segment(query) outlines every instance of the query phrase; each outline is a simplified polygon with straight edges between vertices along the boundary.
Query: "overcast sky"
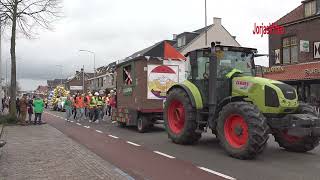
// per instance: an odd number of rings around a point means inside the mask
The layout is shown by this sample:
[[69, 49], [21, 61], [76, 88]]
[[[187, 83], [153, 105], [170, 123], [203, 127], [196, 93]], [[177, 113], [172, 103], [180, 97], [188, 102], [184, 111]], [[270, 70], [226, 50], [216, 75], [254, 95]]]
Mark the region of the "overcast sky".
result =
[[[84, 52], [79, 52], [79, 49], [86, 49], [96, 52], [96, 66], [105, 65], [130, 55], [135, 52], [164, 39], [172, 39], [172, 34], [178, 34], [185, 31], [192, 31], [204, 26], [204, 0], [106, 0], [64, 0], [63, 5], [64, 18], [54, 24], [54, 31], [39, 30], [36, 39], [30, 40], [20, 37], [17, 41], [17, 76], [22, 89], [27, 90], [34, 90], [39, 84], [46, 85], [46, 79], [61, 78], [65, 78], [72, 75], [84, 65], [86, 70], [93, 70], [93, 56]], [[266, 0], [262, 1], [250, 0], [243, 0], [239, 1], [231, 0], [208, 0], [208, 23], [212, 25], [213, 17], [218, 17], [222, 18], [222, 24], [232, 35], [237, 36], [237, 41], [243, 46], [258, 48], [259, 53], [268, 53], [268, 38], [255, 35], [252, 32], [254, 23], [260, 24], [262, 23], [266, 24], [274, 22], [299, 5], [302, 0]], [[5, 77], [5, 61], [9, 60], [9, 37], [7, 33], [3, 39], [3, 48], [2, 77]], [[268, 64], [265, 60], [259, 64]], [[55, 65], [63, 65], [62, 69]], [[10, 65], [8, 62], [8, 70]]]

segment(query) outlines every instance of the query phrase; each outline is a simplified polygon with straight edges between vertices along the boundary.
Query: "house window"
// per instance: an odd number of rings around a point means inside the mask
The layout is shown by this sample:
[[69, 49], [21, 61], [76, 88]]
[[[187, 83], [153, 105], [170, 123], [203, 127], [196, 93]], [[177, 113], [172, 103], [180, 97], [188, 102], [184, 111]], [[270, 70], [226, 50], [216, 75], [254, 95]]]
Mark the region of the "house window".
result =
[[304, 8], [305, 6], [305, 17], [308, 17], [316, 14], [316, 1], [315, 0], [305, 3]]
[[127, 65], [129, 66], [125, 66], [123, 69], [123, 81], [125, 85], [132, 85], [133, 82], [131, 74], [132, 74], [132, 69], [131, 65]]
[[103, 83], [103, 78], [100, 78], [101, 83], [101, 87], [103, 87], [104, 81]]
[[282, 43], [283, 45], [283, 64], [287, 64], [296, 63], [298, 62], [298, 48], [297, 39], [294, 35], [293, 37], [290, 37], [284, 38]]
[[186, 37], [184, 36], [180, 37], [178, 39], [178, 47], [180, 47], [186, 45]]

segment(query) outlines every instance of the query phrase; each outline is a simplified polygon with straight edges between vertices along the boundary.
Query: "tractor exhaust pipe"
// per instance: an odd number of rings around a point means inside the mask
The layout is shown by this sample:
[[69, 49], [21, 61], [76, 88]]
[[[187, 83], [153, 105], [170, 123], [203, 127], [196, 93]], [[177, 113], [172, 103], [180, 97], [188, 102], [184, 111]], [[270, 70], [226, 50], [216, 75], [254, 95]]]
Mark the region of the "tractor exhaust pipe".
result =
[[211, 127], [212, 129], [215, 123], [213, 123], [215, 119], [214, 120], [215, 116], [217, 103], [217, 64], [218, 66], [217, 58], [216, 54], [215, 49], [216, 44], [213, 41], [211, 44], [211, 50], [209, 68], [209, 97], [208, 101], [209, 111], [209, 119], [208, 119], [210, 128]]

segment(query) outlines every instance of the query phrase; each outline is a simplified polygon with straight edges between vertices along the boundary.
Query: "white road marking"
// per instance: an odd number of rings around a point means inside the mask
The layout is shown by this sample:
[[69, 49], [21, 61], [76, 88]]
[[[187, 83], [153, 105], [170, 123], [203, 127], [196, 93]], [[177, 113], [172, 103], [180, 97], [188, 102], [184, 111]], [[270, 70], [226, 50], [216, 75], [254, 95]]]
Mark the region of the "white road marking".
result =
[[128, 141], [127, 142], [127, 143], [138, 147], [138, 146], [142, 146], [141, 145]]
[[91, 127], [89, 126], [84, 126], [84, 127], [89, 129]]
[[113, 138], [118, 139], [119, 137], [111, 135], [108, 135], [108, 136]]
[[[82, 125], [79, 123], [75, 123], [80, 126]], [[71, 122], [72, 122], [72, 121], [71, 120]]]
[[174, 157], [169, 155], [158, 151], [152, 151], [155, 153], [166, 157], [172, 159], [176, 158]]
[[236, 179], [227, 175], [217, 172], [207, 168], [203, 167], [197, 167], [200, 169], [213, 174], [217, 175], [226, 179], [232, 180], [236, 180]]
[[98, 130], [96, 130], [96, 132], [100, 133], [104, 133], [102, 131]]
[[[75, 121], [69, 121], [73, 123]], [[81, 124], [80, 123], [80, 125], [81, 125]]]
[[63, 120], [67, 121], [67, 119], [65, 119]]

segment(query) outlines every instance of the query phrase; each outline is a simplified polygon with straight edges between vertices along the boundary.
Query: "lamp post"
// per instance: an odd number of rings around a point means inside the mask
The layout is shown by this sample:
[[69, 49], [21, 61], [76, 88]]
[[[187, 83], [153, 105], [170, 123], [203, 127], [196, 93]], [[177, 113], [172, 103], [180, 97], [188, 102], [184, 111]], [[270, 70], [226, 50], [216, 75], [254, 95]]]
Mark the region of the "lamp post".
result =
[[95, 81], [96, 73], [95, 60], [96, 62], [95, 58], [96, 60], [95, 52], [87, 50], [86, 50], [83, 49], [78, 51], [82, 52], [86, 52], [92, 54], [93, 54], [93, 59], [94, 57], [93, 61], [94, 59], [94, 79], [93, 77], [94, 83], [94, 90], [96, 90], [96, 84], [95, 82], [96, 80]]

